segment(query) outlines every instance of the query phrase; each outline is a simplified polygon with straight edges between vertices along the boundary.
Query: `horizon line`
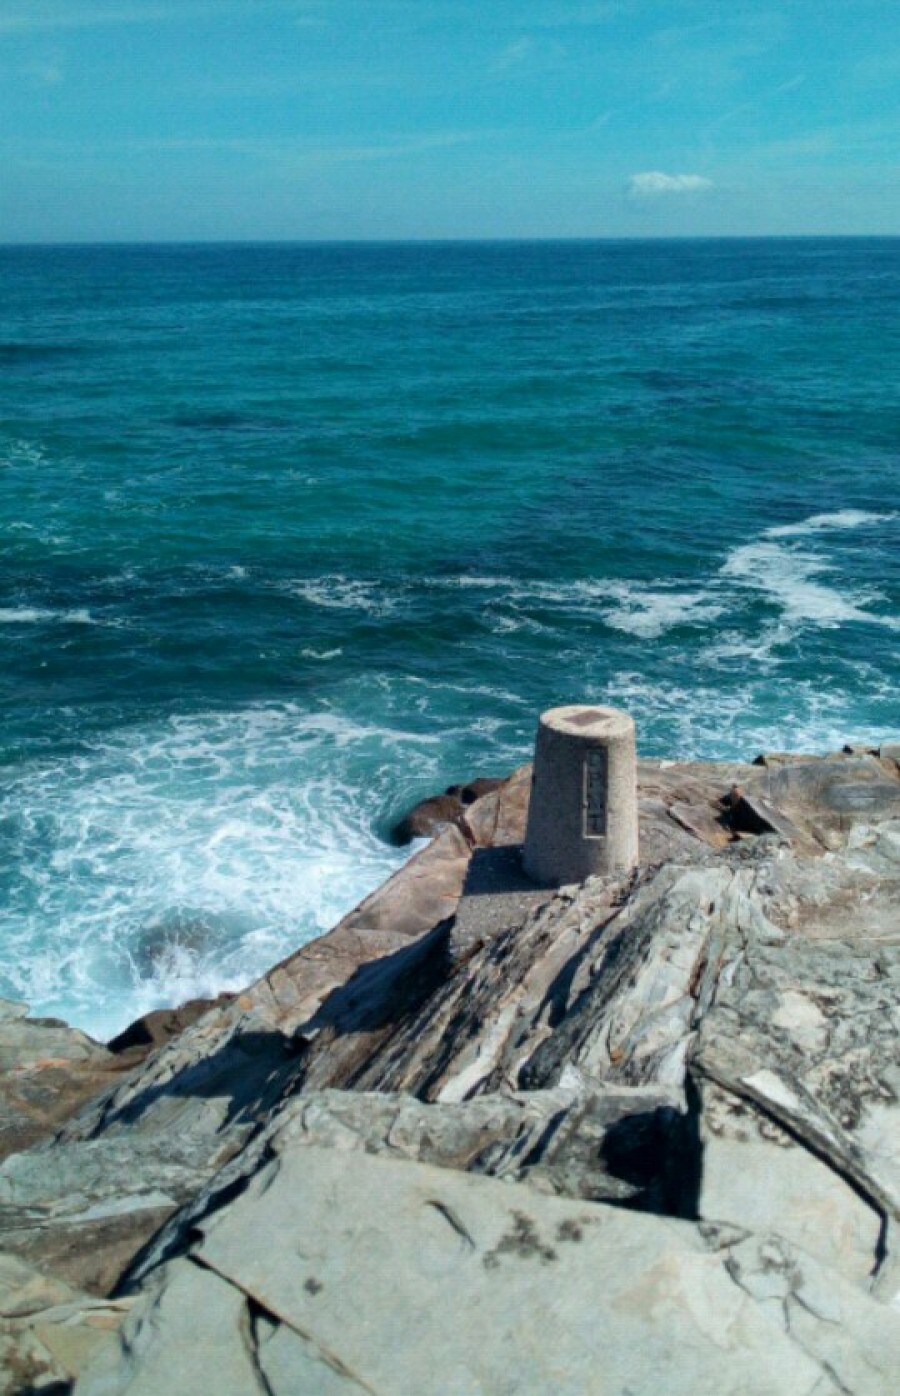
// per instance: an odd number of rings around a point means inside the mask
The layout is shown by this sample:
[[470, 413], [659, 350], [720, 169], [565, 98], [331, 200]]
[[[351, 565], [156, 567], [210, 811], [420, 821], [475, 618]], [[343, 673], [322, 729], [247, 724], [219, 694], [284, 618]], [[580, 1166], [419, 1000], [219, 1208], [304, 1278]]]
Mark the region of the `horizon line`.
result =
[[774, 233], [754, 234], [722, 233], [718, 234], [631, 234], [507, 236], [382, 237], [309, 237], [185, 238], [172, 237], [152, 238], [108, 238], [0, 241], [0, 250], [23, 250], [92, 248], [203, 247], [396, 246], [497, 245], [521, 245], [573, 243], [586, 244], [725, 242], [771, 242], [900, 241], [900, 233]]

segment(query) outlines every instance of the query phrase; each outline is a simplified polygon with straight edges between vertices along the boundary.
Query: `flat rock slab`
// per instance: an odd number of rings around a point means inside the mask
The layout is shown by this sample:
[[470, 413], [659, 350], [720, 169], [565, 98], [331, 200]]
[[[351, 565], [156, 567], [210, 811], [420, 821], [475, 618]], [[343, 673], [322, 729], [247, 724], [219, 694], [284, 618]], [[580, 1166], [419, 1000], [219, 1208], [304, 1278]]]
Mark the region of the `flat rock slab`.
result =
[[[76, 1389], [79, 1396], [193, 1395], [199, 1389], [236, 1392], [235, 1373], [243, 1373], [246, 1392], [392, 1393], [396, 1396], [580, 1396], [630, 1392], [632, 1396], [836, 1396], [841, 1389], [823, 1366], [786, 1332], [781, 1314], [769, 1313], [749, 1291], [759, 1267], [747, 1259], [745, 1284], [735, 1283], [724, 1253], [708, 1247], [695, 1226], [613, 1208], [541, 1197], [527, 1188], [415, 1164], [303, 1147], [266, 1166], [240, 1198], [202, 1226], [205, 1235], [193, 1254], [163, 1271], [162, 1289], [140, 1301], [125, 1325], [119, 1356], [85, 1373]], [[257, 1388], [247, 1378], [254, 1367], [262, 1379]]]

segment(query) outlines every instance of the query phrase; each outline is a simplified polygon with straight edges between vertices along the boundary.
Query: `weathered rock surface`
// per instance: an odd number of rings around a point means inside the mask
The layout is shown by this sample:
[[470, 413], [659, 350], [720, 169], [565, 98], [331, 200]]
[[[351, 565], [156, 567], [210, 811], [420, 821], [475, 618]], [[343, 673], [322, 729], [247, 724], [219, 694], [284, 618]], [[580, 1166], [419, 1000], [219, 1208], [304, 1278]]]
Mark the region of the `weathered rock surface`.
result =
[[56, 1019], [30, 1018], [26, 1005], [0, 999], [0, 1160], [13, 1151], [25, 1149], [50, 1135], [85, 1102], [122, 1077], [123, 1072], [134, 1066], [147, 1053], [135, 1051], [119, 1061], [104, 1046]]
[[[328, 936], [293, 955], [232, 1002], [214, 1007], [91, 1102], [49, 1140], [0, 1164], [0, 1221], [5, 1249], [84, 1288], [133, 1296], [121, 1343], [108, 1346], [78, 1383], [78, 1392], [308, 1391], [653, 1392], [882, 1393], [900, 1386], [900, 1069], [896, 1051], [900, 981], [900, 765], [864, 751], [816, 761], [767, 755], [764, 765], [640, 765], [642, 864], [637, 876], [547, 892], [523, 881], [515, 855], [527, 818], [529, 768], [467, 807], [465, 830], [449, 827]], [[735, 785], [761, 822], [735, 813]]]
[[183, 1392], [213, 1385], [217, 1391], [354, 1392], [528, 1394], [651, 1391], [779, 1396], [845, 1392], [882, 1393], [900, 1361], [900, 1315], [884, 1310], [782, 1240], [552, 1197], [452, 1170], [294, 1144], [259, 1170], [242, 1196], [198, 1226], [190, 1256], [170, 1265], [124, 1323], [119, 1359], [106, 1352], [78, 1382], [80, 1396]]
[[131, 1300], [99, 1300], [76, 1290], [59, 1279], [39, 1273], [15, 1257], [0, 1253], [0, 1394], [14, 1396], [23, 1391], [54, 1393], [69, 1390], [74, 1377], [106, 1347], [114, 1343], [115, 1335], [131, 1305]]
[[198, 1020], [212, 1007], [225, 1005], [233, 999], [234, 994], [226, 993], [215, 999], [192, 999], [175, 1008], [154, 1010], [137, 1019], [107, 1043], [108, 1050], [118, 1055], [139, 1048], [150, 1050], [158, 1047], [178, 1036], [189, 1026]]

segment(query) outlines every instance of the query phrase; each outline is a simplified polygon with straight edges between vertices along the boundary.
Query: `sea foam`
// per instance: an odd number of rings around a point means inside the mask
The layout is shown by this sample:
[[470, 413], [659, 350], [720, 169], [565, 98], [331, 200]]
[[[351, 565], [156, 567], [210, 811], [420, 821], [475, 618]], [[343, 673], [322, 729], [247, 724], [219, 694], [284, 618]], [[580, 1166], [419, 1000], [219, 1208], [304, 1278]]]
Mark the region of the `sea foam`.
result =
[[54, 623], [79, 624], [97, 624], [96, 620], [87, 609], [59, 610], [35, 607], [0, 607], [0, 624], [31, 624]]
[[24, 769], [0, 791], [0, 824], [15, 876], [7, 912], [0, 993], [27, 1000], [36, 1011], [57, 1013], [100, 1036], [111, 1034], [141, 1012], [191, 996], [241, 987], [292, 949], [326, 930], [398, 866], [406, 855], [382, 841], [375, 828], [391, 797], [382, 772], [398, 760], [401, 748], [428, 780], [432, 743], [383, 725], [367, 725], [333, 713], [310, 714], [287, 704], [181, 718], [86, 745], [77, 755]]

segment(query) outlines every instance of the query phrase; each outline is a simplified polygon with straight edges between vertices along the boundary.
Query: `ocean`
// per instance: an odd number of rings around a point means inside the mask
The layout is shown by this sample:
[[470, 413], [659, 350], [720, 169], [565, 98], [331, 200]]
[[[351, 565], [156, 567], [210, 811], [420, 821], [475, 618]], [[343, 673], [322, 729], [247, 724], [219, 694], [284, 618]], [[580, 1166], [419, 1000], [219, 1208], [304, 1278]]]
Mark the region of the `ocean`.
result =
[[241, 985], [332, 923], [409, 856], [386, 836], [409, 804], [453, 781], [506, 772], [529, 756], [539, 710], [566, 701], [605, 701], [631, 710], [644, 755], [750, 759], [761, 749], [829, 750], [846, 742], [900, 738], [900, 240], [842, 240], [52, 247], [0, 248], [0, 993], [106, 1037], [146, 1009]]

